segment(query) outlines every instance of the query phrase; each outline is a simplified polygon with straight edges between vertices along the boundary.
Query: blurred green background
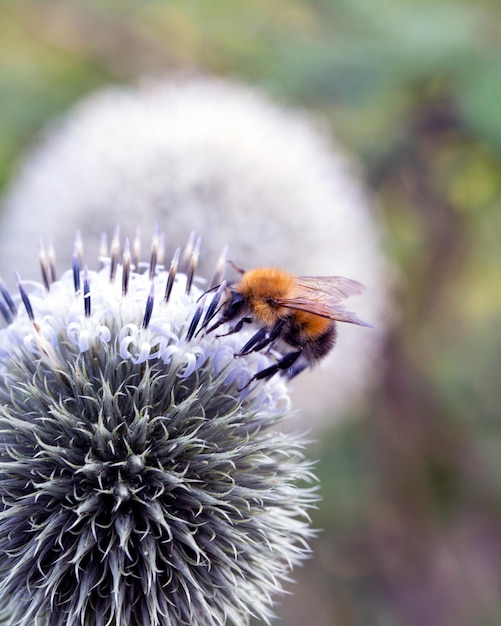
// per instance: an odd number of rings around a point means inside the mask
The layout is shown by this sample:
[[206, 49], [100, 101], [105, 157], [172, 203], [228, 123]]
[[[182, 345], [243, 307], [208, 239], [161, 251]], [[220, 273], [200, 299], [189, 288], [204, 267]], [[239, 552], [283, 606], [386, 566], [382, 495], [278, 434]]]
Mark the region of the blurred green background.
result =
[[143, 74], [181, 68], [201, 68], [222, 76], [236, 76], [328, 119], [335, 134], [361, 162], [366, 181], [374, 193], [387, 228], [386, 250], [401, 274], [395, 305], [401, 313], [385, 344], [385, 370], [382, 383], [367, 400], [364, 409], [335, 426], [327, 435], [318, 469], [324, 501], [314, 515], [314, 525], [324, 529], [314, 546], [315, 556], [295, 574], [298, 581], [278, 609], [282, 626], [464, 626], [501, 625], [501, 209], [501, 5], [495, 0], [252, 0], [96, 1], [0, 1], [0, 187], [4, 186], [44, 123], [89, 91], [109, 83], [128, 82]]

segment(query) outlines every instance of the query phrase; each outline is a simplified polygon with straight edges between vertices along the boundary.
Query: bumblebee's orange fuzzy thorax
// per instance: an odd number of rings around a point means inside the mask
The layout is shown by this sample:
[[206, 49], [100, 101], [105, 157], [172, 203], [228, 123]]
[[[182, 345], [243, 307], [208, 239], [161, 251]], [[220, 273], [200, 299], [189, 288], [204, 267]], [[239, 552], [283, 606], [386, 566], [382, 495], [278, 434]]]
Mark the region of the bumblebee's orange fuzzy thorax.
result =
[[273, 297], [284, 296], [288, 294], [294, 286], [295, 282], [294, 276], [283, 270], [276, 268], [258, 268], [246, 271], [240, 282], [236, 286], [236, 290], [247, 295], [254, 295], [258, 297]]
[[280, 315], [279, 311], [284, 308], [272, 303], [276, 298], [285, 297], [289, 294], [294, 287], [295, 283], [294, 276], [283, 270], [276, 268], [257, 268], [245, 272], [242, 278], [235, 286], [235, 290], [245, 296], [259, 321], [269, 325], [274, 324]]

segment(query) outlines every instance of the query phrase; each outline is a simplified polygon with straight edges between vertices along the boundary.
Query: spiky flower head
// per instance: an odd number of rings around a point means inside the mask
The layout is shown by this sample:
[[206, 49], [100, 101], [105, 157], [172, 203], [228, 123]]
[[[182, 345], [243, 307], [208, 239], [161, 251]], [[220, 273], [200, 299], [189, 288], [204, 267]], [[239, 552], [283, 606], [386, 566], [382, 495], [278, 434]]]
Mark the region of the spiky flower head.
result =
[[181, 256], [179, 250], [164, 270], [158, 236], [154, 237], [150, 263], [139, 263], [138, 246], [125, 243], [121, 264], [117, 236], [98, 272], [82, 267], [81, 243], [75, 246], [73, 268], [56, 280], [52, 255], [41, 249], [42, 283], [20, 281], [16, 297], [1, 283], [0, 309], [7, 323], [0, 333], [0, 623], [12, 626], [154, 626], [248, 624], [250, 614], [269, 621], [276, 591], [308, 552], [307, 541], [312, 536], [307, 511], [315, 501], [310, 463], [302, 456], [303, 438], [271, 428], [286, 416], [290, 405], [284, 381], [279, 377], [246, 385], [255, 372], [271, 363], [267, 355], [255, 353], [234, 359], [246, 333], [221, 337], [199, 331], [210, 306], [210, 294], [200, 300], [203, 288], [196, 274], [197, 242]]

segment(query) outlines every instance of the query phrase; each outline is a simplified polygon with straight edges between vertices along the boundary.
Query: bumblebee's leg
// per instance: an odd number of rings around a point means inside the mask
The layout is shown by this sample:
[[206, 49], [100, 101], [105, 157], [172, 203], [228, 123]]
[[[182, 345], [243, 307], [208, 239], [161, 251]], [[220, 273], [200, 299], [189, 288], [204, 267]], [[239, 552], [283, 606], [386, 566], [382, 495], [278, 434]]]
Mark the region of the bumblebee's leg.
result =
[[252, 318], [248, 317], [242, 317], [236, 324], [230, 328], [228, 332], [223, 334], [218, 335], [218, 337], [221, 337], [230, 335], [239, 332], [242, 328], [245, 323], [252, 323]]
[[308, 367], [308, 363], [306, 361], [300, 362], [296, 361], [290, 369], [282, 370], [281, 374], [289, 380], [298, 375]]
[[241, 356], [246, 355], [254, 351], [257, 351], [267, 346], [271, 342], [269, 331], [265, 328], [259, 329], [235, 356]]
[[[278, 372], [281, 371], [285, 373], [295, 363], [302, 353], [302, 349], [292, 352], [285, 355], [274, 364], [258, 372], [250, 379], [246, 385], [238, 390], [241, 391], [250, 385], [253, 381], [258, 380], [269, 379]], [[298, 373], [302, 370], [298, 370]]]
[[242, 356], [250, 353], [251, 352], [258, 351], [264, 348], [278, 338], [282, 331], [284, 322], [281, 320], [273, 326], [271, 330], [264, 328], [259, 329], [243, 347], [237, 356]]
[[269, 378], [279, 371], [286, 372], [297, 360], [301, 354], [303, 350], [296, 350], [298, 351], [291, 352], [285, 355], [280, 359], [273, 365], [268, 367], [254, 375], [253, 380], [259, 380]]

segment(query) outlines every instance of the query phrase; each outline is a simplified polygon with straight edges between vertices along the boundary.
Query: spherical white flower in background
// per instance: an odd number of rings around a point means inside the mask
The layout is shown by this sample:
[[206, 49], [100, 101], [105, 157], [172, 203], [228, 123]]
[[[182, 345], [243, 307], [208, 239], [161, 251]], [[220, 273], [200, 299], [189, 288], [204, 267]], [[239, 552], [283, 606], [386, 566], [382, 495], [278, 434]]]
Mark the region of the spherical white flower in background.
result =
[[309, 554], [307, 543], [312, 536], [307, 512], [317, 499], [312, 483], [311, 464], [303, 458], [303, 438], [274, 428], [288, 414], [289, 400], [285, 383], [280, 376], [246, 385], [255, 373], [270, 364], [270, 356], [256, 352], [233, 358], [250, 331], [227, 336], [198, 332], [210, 308], [194, 275], [196, 252], [188, 253], [183, 274], [176, 271], [178, 254], [170, 265], [138, 264], [126, 243], [120, 264], [116, 237], [100, 271], [82, 269], [82, 246], [76, 245], [72, 268], [55, 281], [50, 259], [42, 249], [43, 282], [19, 281], [17, 297], [4, 284], [0, 284], [0, 311], [6, 322], [0, 333], [0, 623], [10, 626], [106, 626], [172, 626], [248, 624], [251, 615], [269, 621], [275, 596], [294, 567]]
[[347, 410], [374, 375], [386, 324], [387, 285], [379, 226], [357, 175], [339, 147], [305, 116], [275, 104], [255, 90], [227, 81], [200, 77], [176, 78], [145, 82], [136, 88], [116, 87], [102, 90], [84, 100], [62, 121], [48, 128], [42, 141], [26, 161], [5, 198], [0, 231], [0, 272], [15, 266], [22, 275], [29, 275], [33, 268], [24, 246], [40, 236], [51, 237], [60, 252], [77, 227], [81, 229], [91, 254], [97, 252], [101, 231], [110, 231], [120, 222], [123, 233], [132, 237], [138, 224], [144, 233], [150, 233], [158, 222], [170, 241], [185, 240], [191, 230], [203, 231], [206, 248], [199, 262], [203, 271], [212, 265], [224, 244], [230, 244], [230, 257], [239, 267], [279, 266], [302, 275], [343, 275], [363, 282], [367, 288], [356, 310], [376, 328], [365, 332], [345, 326], [339, 334], [336, 350], [314, 374], [306, 373], [294, 383], [296, 404], [308, 408], [309, 417]]

